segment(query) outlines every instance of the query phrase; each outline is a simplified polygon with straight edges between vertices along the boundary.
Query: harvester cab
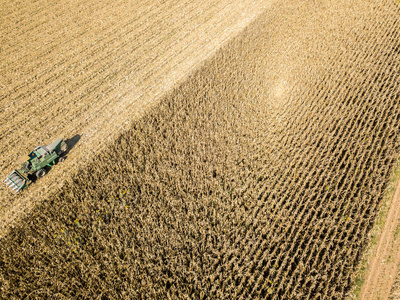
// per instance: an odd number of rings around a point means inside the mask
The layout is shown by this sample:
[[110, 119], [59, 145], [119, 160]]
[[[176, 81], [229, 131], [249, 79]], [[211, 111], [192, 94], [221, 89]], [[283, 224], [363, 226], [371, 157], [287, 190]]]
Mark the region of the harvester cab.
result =
[[47, 174], [47, 168], [52, 166], [58, 161], [60, 162], [64, 160], [65, 156], [64, 156], [68, 149], [67, 144], [60, 138], [53, 142], [48, 145], [36, 147], [32, 152], [27, 155], [23, 156], [20, 160], [22, 164], [21, 168], [12, 172], [6, 179], [4, 183], [15, 192], [19, 191], [30, 184], [34, 178], [34, 177], [38, 178], [42, 177]]

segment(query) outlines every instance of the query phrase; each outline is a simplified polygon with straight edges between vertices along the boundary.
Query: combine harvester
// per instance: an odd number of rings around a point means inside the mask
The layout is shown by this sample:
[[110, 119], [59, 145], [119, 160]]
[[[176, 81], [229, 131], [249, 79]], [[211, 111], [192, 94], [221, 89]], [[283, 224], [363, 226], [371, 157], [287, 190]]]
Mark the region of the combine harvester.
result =
[[46, 146], [40, 146], [36, 148], [28, 155], [21, 158], [22, 166], [19, 170], [14, 170], [7, 178], [4, 183], [16, 193], [31, 183], [35, 174], [37, 179], [46, 175], [48, 170], [46, 167], [52, 167], [56, 162], [61, 162], [65, 159], [64, 155], [68, 149], [67, 144], [60, 138], [59, 138]]

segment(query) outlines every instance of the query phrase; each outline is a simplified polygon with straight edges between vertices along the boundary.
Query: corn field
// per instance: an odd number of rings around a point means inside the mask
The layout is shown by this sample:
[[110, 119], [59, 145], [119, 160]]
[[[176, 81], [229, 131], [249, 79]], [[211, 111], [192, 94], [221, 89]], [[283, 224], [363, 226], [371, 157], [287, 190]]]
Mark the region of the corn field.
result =
[[400, 7], [395, 1], [356, 1], [350, 4], [345, 1], [290, 1], [277, 4], [267, 10], [179, 85], [165, 95], [161, 102], [142, 117], [136, 120], [82, 170], [67, 178], [61, 189], [51, 194], [0, 241], [0, 297], [7, 299], [329, 299], [347, 298], [358, 271], [360, 261], [369, 242], [369, 234], [399, 156], [400, 144]]

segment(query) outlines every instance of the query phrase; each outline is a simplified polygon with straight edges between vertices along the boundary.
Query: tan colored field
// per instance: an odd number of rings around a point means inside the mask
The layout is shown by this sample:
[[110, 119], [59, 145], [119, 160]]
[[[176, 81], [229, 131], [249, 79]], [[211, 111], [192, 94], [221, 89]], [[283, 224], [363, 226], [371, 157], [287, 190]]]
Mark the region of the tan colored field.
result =
[[[393, 1], [293, 0], [274, 3], [233, 39], [139, 118], [133, 118], [131, 123], [96, 154], [71, 174], [57, 192], [41, 196], [44, 200], [10, 230], [0, 243], [0, 298], [51, 299], [65, 299], [338, 299], [349, 298], [370, 240], [371, 229], [380, 210], [400, 154], [400, 7]], [[66, 166], [60, 166], [37, 187], [38, 192], [45, 182], [53, 182]], [[82, 153], [83, 145], [91, 145], [91, 139], [83, 140], [81, 148], [76, 147], [76, 157]]]
[[224, 43], [264, 10], [273, 1], [222, 1], [218, 0], [194, 1], [167, 0], [163, 1], [83, 1], [70, 0], [54, 3], [43, 1], [31, 1], [5, 2], [1, 4], [0, 25], [0, 178], [4, 179], [17, 166], [17, 158], [39, 145], [46, 144], [58, 137], [71, 138], [78, 134], [82, 136], [63, 167], [56, 167], [45, 178], [14, 198], [2, 184], [0, 191], [0, 237], [8, 224], [24, 210], [28, 211], [75, 170], [83, 166], [94, 151], [98, 151], [115, 138], [119, 131], [159, 100], [162, 95], [184, 78], [206, 58], [213, 54]]
[[364, 260], [361, 264], [361, 271], [356, 280], [361, 282], [356, 285], [356, 289], [355, 295], [358, 295], [360, 300], [389, 299], [397, 299], [394, 292], [391, 293], [395, 296], [390, 296], [391, 290], [396, 288], [395, 279], [400, 266], [400, 240], [399, 238], [400, 218], [400, 160], [396, 167], [395, 174], [387, 189], [388, 190], [381, 204], [381, 208], [379, 214], [376, 218], [374, 226], [371, 231], [372, 240], [364, 256]]

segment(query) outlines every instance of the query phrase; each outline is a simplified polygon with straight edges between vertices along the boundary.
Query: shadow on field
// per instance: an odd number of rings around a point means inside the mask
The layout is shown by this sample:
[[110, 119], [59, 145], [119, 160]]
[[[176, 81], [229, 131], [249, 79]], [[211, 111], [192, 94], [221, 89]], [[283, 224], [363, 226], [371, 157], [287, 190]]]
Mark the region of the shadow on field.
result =
[[66, 153], [64, 154], [65, 156], [69, 154], [69, 153], [79, 141], [81, 139], [82, 135], [78, 134], [77, 134], [71, 138], [65, 140], [66, 144], [68, 145], [68, 149]]

